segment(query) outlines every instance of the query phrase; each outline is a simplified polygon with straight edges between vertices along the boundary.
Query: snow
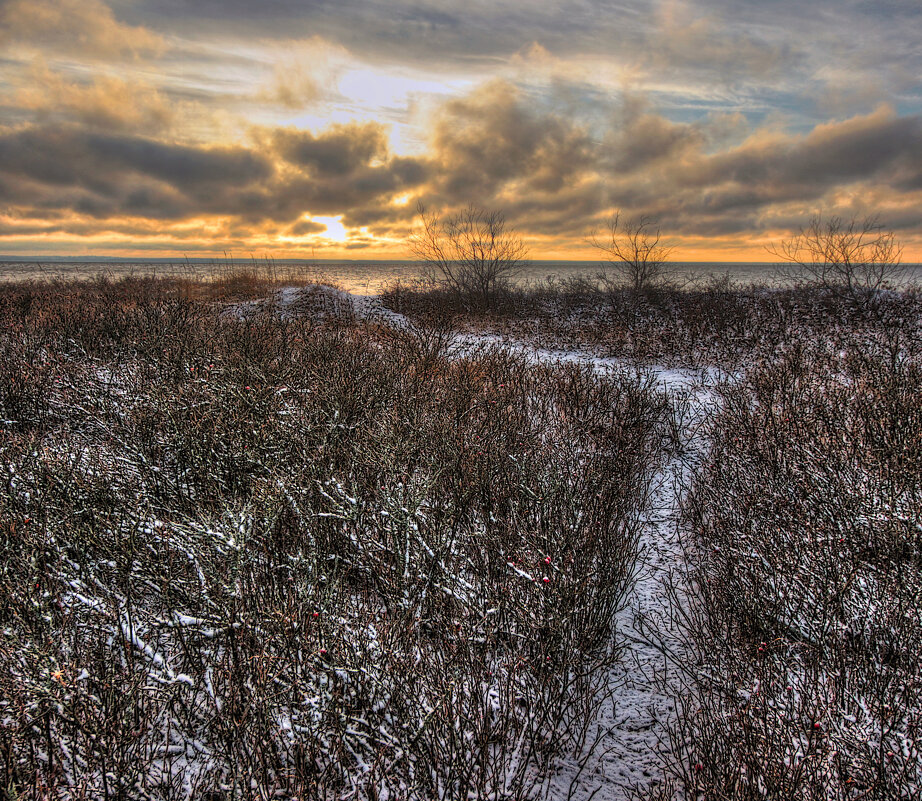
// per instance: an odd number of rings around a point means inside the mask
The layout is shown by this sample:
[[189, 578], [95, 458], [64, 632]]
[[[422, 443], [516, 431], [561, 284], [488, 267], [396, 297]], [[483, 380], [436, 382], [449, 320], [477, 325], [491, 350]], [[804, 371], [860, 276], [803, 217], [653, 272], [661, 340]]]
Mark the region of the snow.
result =
[[[640, 557], [630, 592], [615, 622], [622, 657], [602, 680], [607, 692], [583, 753], [561, 755], [550, 776], [545, 777], [551, 798], [614, 801], [629, 798], [632, 790], [653, 787], [661, 780], [662, 752], [669, 747], [668, 728], [675, 719], [675, 700], [680, 694], [682, 634], [676, 605], [682, 602], [680, 577], [684, 568], [683, 535], [678, 512], [691, 469], [705, 457], [709, 446], [702, 422], [713, 414], [718, 399], [713, 385], [732, 377], [715, 370], [684, 369], [661, 365], [638, 366], [580, 349], [551, 349], [490, 334], [466, 333], [453, 336], [449, 352], [460, 357], [490, 348], [504, 348], [524, 356], [532, 364], [582, 364], [604, 374], [637, 373], [653, 382], [682, 411], [676, 454], [661, 465], [654, 480], [652, 503], [639, 547]], [[208, 665], [199, 686], [191, 676], [173, 671], [169, 650], [157, 650], [159, 630], [186, 631], [212, 640], [221, 630], [217, 620], [175, 611], [151, 625], [140, 625], [127, 613], [127, 602], [100, 586], [98, 598], [108, 598], [118, 609], [117, 632], [142, 657], [151, 678], [161, 684], [186, 684], [208, 699], [217, 715], [222, 712], [222, 694]], [[386, 308], [377, 295], [353, 295], [334, 288], [314, 285], [283, 288], [268, 298], [231, 305], [226, 312], [233, 319], [246, 320], [258, 314], [273, 313], [285, 318], [306, 314], [325, 316], [349, 315], [359, 322], [410, 331], [414, 325], [405, 317]], [[209, 753], [205, 745], [176, 731], [168, 733], [158, 765], [162, 776], [182, 776], [185, 788], [194, 787], [196, 772], [207, 769]], [[213, 526], [189, 525], [189, 534], [219, 543], [221, 548], [237, 551], [244, 547], [247, 518], [230, 516]], [[413, 537], [444, 573], [448, 573], [411, 518], [424, 510], [394, 507], [380, 512], [394, 523], [407, 539]], [[203, 589], [206, 583], [193, 543], [154, 520], [145, 531], [163, 538], [192, 564]], [[319, 514], [349, 517], [360, 502], [333, 478], [319, 489], [334, 509]], [[67, 604], [101, 616], [111, 610], [80, 582], [72, 581]], [[453, 587], [437, 582], [434, 589], [459, 598], [474, 588], [455, 575]], [[506, 564], [510, 573], [530, 582], [547, 580], [547, 576], [529, 573], [511, 561]], [[117, 377], [99, 371], [97, 378], [107, 391], [121, 392]], [[299, 728], [299, 719], [286, 716], [277, 721], [280, 729], [290, 734]], [[484, 684], [482, 689], [494, 710], [500, 705], [498, 688]], [[339, 669], [336, 674], [344, 686], [354, 679]], [[389, 797], [388, 787], [380, 787], [379, 798]], [[362, 764], [362, 754], [351, 752], [357, 764]], [[514, 760], [509, 777], [516, 773]]]
[[[578, 777], [573, 796], [563, 794], [580, 771], [577, 760], [565, 764], [555, 785], [564, 797], [610, 801], [631, 798], [631, 790], [651, 788], [661, 781], [662, 752], [669, 748], [668, 729], [675, 720], [675, 699], [681, 695], [683, 635], [678, 623], [682, 618], [675, 606], [682, 601], [681, 578], [684, 571], [683, 530], [678, 519], [681, 500], [693, 466], [706, 456], [709, 441], [701, 434], [703, 418], [713, 413], [717, 398], [708, 381], [716, 380], [717, 374], [706, 375], [678, 369], [652, 368], [651, 372], [673, 402], [689, 404], [689, 413], [685, 416], [679, 455], [662, 466], [655, 479], [651, 509], [639, 545], [641, 555], [631, 591], [624, 608], [617, 615], [617, 631], [623, 647], [621, 660], [608, 678], [611, 695], [601, 710], [597, 726], [602, 733], [596, 757]], [[606, 370], [617, 366], [610, 360], [599, 360], [586, 356], [587, 360]], [[575, 359], [583, 356], [570, 352]]]
[[[693, 466], [705, 458], [709, 444], [702, 432], [704, 420], [715, 411], [717, 400], [714, 384], [732, 377], [716, 369], [684, 369], [657, 365], [633, 366], [615, 358], [599, 356], [581, 349], [553, 350], [489, 334], [467, 333], [455, 336], [451, 349], [458, 355], [472, 354], [484, 348], [506, 348], [524, 355], [534, 364], [584, 364], [601, 373], [636, 370], [652, 379], [674, 404], [684, 405], [679, 455], [662, 465], [654, 481], [652, 505], [639, 547], [641, 556], [631, 592], [615, 623], [623, 647], [621, 660], [607, 678], [608, 694], [594, 727], [598, 740], [587, 761], [585, 753], [561, 758], [554, 776], [550, 778], [551, 798], [618, 800], [630, 798], [632, 790], [652, 787], [661, 781], [662, 750], [668, 748], [668, 727], [675, 719], [675, 700], [680, 694], [682, 636], [676, 622], [681, 619], [673, 605], [681, 601], [680, 578], [684, 565], [681, 528], [678, 515], [682, 495]], [[355, 318], [380, 321], [402, 329], [411, 327], [406, 317], [385, 309], [376, 296], [352, 296]], [[510, 569], [531, 582], [534, 577], [510, 563]]]

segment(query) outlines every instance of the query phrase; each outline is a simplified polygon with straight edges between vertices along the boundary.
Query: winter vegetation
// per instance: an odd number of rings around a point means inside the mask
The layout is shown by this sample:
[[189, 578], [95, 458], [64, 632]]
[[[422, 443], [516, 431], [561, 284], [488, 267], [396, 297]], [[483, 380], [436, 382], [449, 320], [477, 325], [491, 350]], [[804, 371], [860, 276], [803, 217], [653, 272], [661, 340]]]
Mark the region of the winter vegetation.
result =
[[668, 443], [669, 406], [663, 394], [636, 376], [600, 377], [585, 367], [526, 366], [521, 356], [487, 348], [455, 358], [409, 334], [357, 323], [342, 296], [306, 289], [284, 311], [196, 300], [188, 283], [102, 281], [85, 285], [5, 287], [2, 297], [2, 597], [0, 762], [10, 798], [406, 798], [539, 796], [559, 755], [592, 753], [595, 713], [608, 693], [607, 670], [621, 655], [614, 619], [629, 590], [654, 465]]
[[611, 274], [508, 290], [492, 308], [469, 311], [449, 292], [396, 286], [384, 298], [392, 308], [466, 332], [479, 331], [530, 343], [546, 354], [588, 353], [623, 364], [721, 371], [723, 379], [709, 383], [714, 403], [698, 429], [707, 445], [686, 450], [676, 518], [683, 568], [663, 578], [663, 609], [643, 614], [635, 630], [656, 641], [675, 673], [659, 679], [675, 700], [661, 782], [637, 791], [644, 798], [821, 799], [825, 798], [922, 798], [922, 570], [922, 426], [922, 300], [915, 290], [882, 290], [899, 272], [899, 247], [874, 219], [848, 223], [819, 221], [782, 247], [802, 267], [787, 288], [740, 287], [718, 276], [685, 290], [663, 283], [638, 287], [627, 267]]
[[417, 260], [424, 266], [430, 281], [443, 287], [466, 305], [485, 308], [493, 304], [501, 293], [509, 289], [511, 281], [527, 261], [527, 248], [520, 234], [507, 227], [504, 214], [499, 211], [489, 211], [471, 205], [456, 214], [440, 216], [419, 205], [420, 229], [410, 241], [410, 249]]
[[794, 347], [751, 369], [742, 381], [721, 389], [722, 410], [713, 424], [711, 453], [696, 477], [683, 509], [691, 535], [688, 556], [691, 601], [686, 624], [692, 646], [686, 658], [686, 694], [673, 732], [675, 747], [671, 768], [687, 795], [711, 798], [919, 798], [922, 791], [922, 456], [922, 371], [917, 330], [912, 356], [890, 340], [856, 342], [837, 351], [821, 347]]
[[[0, 773], [8, 799], [697, 799], [901, 799], [922, 797], [922, 297], [863, 284], [843, 292], [811, 281], [785, 290], [735, 286], [725, 277], [682, 289], [658, 278], [639, 283], [625, 273], [515, 288], [499, 271], [489, 283], [394, 286], [378, 300], [254, 272], [213, 281], [138, 279], [8, 284], [0, 292]], [[492, 221], [472, 209], [471, 225]]]
[[623, 284], [636, 292], [663, 286], [668, 280], [668, 261], [672, 248], [662, 242], [661, 233], [653, 219], [643, 215], [636, 219], [623, 221], [619, 212], [610, 216], [604, 236], [596, 233], [590, 237], [590, 242], [600, 254], [607, 266]]
[[781, 261], [789, 275], [810, 285], [836, 289], [850, 295], [872, 292], [888, 285], [901, 275], [902, 249], [893, 231], [886, 228], [876, 216], [846, 219], [836, 216], [827, 217], [815, 216], [808, 225], [793, 237], [769, 248], [769, 252]]

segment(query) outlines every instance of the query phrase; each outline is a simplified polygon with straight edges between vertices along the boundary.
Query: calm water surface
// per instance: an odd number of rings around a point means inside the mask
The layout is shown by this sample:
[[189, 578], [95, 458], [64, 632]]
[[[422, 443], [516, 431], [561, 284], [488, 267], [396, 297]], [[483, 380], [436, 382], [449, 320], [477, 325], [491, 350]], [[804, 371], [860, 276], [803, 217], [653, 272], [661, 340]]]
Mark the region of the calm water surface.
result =
[[[208, 276], [225, 274], [244, 268], [253, 268], [273, 273], [279, 277], [307, 274], [357, 294], [374, 294], [398, 280], [413, 281], [424, 276], [420, 266], [415, 262], [374, 260], [341, 262], [305, 261], [288, 261], [254, 262], [250, 260], [229, 261], [197, 260], [185, 262], [162, 260], [119, 260], [93, 261], [76, 259], [50, 261], [0, 260], [0, 280], [45, 279], [82, 279], [95, 277], [101, 274], [117, 277], [135, 275]], [[675, 265], [671, 267], [672, 274], [678, 282], [695, 284], [708, 281], [710, 277], [728, 274], [733, 282], [743, 284], [755, 283], [773, 285], [782, 283], [774, 263], [700, 262]], [[533, 283], [551, 278], [562, 281], [581, 275], [595, 275], [603, 268], [597, 261], [533, 261], [517, 276], [516, 282], [522, 284]], [[922, 265], [906, 265], [907, 280], [919, 283], [922, 279]]]

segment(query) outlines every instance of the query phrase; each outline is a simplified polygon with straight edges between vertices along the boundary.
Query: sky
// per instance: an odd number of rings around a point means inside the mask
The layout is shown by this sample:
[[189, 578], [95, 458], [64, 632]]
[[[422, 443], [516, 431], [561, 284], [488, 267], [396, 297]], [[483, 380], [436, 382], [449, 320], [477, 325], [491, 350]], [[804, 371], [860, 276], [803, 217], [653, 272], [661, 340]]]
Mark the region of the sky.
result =
[[875, 214], [903, 245], [903, 260], [922, 262], [922, 2], [912, 0], [438, 0], [0, 0], [0, 254], [19, 256], [271, 256], [279, 258], [406, 258], [419, 206], [448, 215], [468, 206], [501, 211], [536, 259], [594, 258], [588, 239], [614, 214], [654, 219], [678, 261], [768, 261], [766, 247], [790, 237], [817, 215], [864, 219]]

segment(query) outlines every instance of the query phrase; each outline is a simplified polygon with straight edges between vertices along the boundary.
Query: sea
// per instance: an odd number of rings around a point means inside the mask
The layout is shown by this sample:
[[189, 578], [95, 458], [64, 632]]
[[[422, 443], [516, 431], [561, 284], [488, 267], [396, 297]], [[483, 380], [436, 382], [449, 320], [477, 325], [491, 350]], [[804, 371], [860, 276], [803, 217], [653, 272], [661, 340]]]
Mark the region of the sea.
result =
[[[255, 270], [283, 280], [287, 277], [307, 278], [334, 285], [353, 294], [375, 295], [398, 282], [413, 283], [426, 277], [425, 268], [417, 262], [396, 260], [356, 260], [352, 261], [247, 259], [185, 259], [180, 261], [163, 259], [44, 258], [40, 260], [0, 256], [0, 281], [35, 280], [78, 280], [107, 276], [115, 279], [130, 276], [217, 277], [242, 270]], [[669, 277], [680, 286], [703, 286], [728, 277], [732, 284], [743, 286], [754, 284], [780, 287], [795, 280], [789, 266], [770, 262], [693, 262], [669, 264]], [[536, 260], [528, 263], [513, 279], [516, 284], [526, 286], [552, 281], [562, 283], [577, 277], [592, 277], [604, 272], [615, 275], [612, 268], [597, 261], [566, 261]], [[894, 283], [898, 285], [922, 285], [922, 264], [901, 265], [901, 273]]]

